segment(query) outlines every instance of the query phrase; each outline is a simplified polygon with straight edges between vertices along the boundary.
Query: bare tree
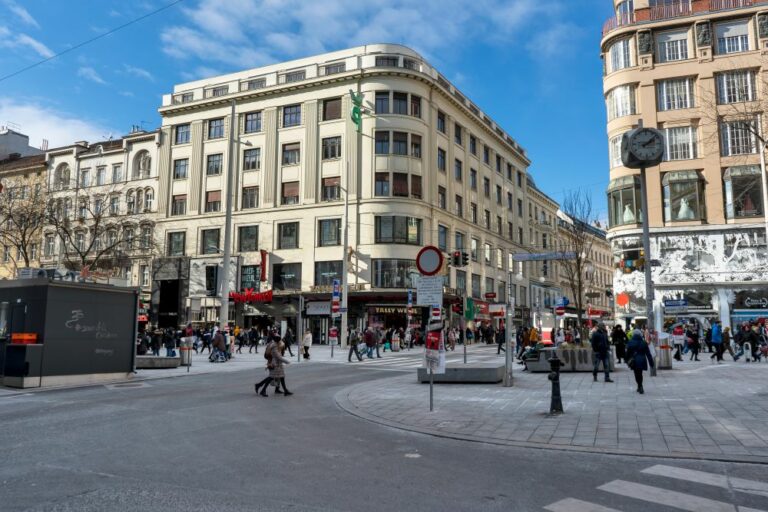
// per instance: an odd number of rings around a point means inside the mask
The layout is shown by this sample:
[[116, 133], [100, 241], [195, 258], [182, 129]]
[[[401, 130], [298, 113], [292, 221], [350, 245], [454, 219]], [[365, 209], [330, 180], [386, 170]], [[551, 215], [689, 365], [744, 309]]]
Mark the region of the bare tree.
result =
[[557, 252], [566, 282], [575, 303], [578, 324], [581, 329], [586, 295], [589, 288], [588, 282], [593, 277], [588, 275], [590, 268], [594, 269], [594, 265], [590, 261], [592, 249], [596, 234], [596, 228], [592, 227], [596, 220], [590, 195], [582, 189], [567, 192], [560, 207], [562, 214], [558, 222]]
[[19, 176], [4, 180], [4, 192], [0, 196], [0, 244], [15, 250], [11, 253], [10, 258], [14, 266], [14, 270], [20, 267], [29, 267], [31, 262], [37, 258], [35, 252], [39, 250], [42, 237], [42, 230], [46, 222], [45, 178], [35, 175], [25, 177]]

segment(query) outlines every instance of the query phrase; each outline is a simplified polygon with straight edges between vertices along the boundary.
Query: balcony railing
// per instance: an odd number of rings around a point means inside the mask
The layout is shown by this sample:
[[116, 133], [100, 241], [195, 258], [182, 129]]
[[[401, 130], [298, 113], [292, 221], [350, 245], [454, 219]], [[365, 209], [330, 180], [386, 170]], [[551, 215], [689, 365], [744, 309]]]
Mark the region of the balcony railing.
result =
[[603, 36], [610, 32], [618, 28], [629, 25], [633, 24], [635, 21], [634, 13], [621, 13], [623, 14], [618, 14], [610, 18], [604, 23], [603, 30]]
[[715, 11], [722, 10], [739, 8], [744, 7], [750, 7], [755, 4], [755, 0], [710, 0], [710, 11]]
[[655, 6], [650, 8], [650, 20], [654, 21], [689, 15], [692, 13], [690, 0], [681, 0], [676, 2], [672, 3]]

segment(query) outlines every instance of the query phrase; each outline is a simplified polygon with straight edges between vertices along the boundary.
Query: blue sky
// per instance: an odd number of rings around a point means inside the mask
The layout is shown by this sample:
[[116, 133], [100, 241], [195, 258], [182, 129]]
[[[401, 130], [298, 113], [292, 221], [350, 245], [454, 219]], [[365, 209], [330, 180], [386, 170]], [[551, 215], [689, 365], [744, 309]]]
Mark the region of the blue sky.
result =
[[[46, 137], [52, 146], [123, 135], [135, 124], [151, 130], [160, 124], [157, 107], [175, 83], [367, 43], [390, 42], [408, 45], [421, 53], [524, 146], [533, 162], [530, 170], [539, 187], [559, 202], [567, 190], [581, 187], [591, 191], [598, 216], [605, 217], [605, 190], [609, 176], [599, 44], [601, 26], [611, 11], [611, 0], [186, 0], [101, 39], [0, 83], [0, 125], [16, 122], [36, 146]], [[172, 0], [120, 1], [0, 0], [0, 78], [169, 4]]]

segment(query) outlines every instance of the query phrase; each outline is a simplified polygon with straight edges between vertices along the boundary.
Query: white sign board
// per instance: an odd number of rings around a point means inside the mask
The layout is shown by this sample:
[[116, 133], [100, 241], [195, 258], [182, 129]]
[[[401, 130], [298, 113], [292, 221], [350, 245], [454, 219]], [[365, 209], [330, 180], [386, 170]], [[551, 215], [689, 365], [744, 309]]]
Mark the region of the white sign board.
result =
[[322, 301], [320, 302], [310, 302], [306, 303], [306, 315], [331, 315], [331, 301]]
[[416, 305], [421, 306], [441, 306], [443, 302], [443, 285], [444, 281], [443, 276], [414, 276], [417, 292], [417, 296]]

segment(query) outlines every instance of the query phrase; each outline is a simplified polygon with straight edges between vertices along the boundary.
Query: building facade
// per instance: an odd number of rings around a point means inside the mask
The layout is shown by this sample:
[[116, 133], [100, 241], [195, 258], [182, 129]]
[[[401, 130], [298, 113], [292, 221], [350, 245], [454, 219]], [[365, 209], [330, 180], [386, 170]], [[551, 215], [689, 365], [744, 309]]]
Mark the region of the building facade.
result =
[[[307, 302], [308, 326], [322, 337], [329, 325], [331, 285], [341, 276], [344, 257], [348, 262], [350, 324], [397, 326], [405, 325], [407, 290], [413, 288], [416, 255], [423, 245], [436, 245], [447, 255], [456, 249], [468, 252], [472, 259], [466, 268], [445, 268], [445, 305], [464, 296], [505, 302], [512, 274], [511, 255], [529, 245], [527, 219], [516, 205], [526, 203], [528, 158], [519, 144], [418, 54], [400, 45], [370, 45], [178, 85], [163, 99], [158, 192], [159, 231], [165, 247], [164, 258], [157, 261], [153, 311], [160, 324], [218, 320], [218, 286], [224, 240], [224, 214], [227, 193], [233, 200], [232, 261], [229, 288], [240, 292], [271, 292], [271, 301], [237, 303], [231, 319], [246, 325], [257, 325], [264, 314], [280, 319], [294, 316], [299, 294]], [[351, 92], [362, 95], [364, 108], [360, 132], [351, 118]], [[348, 203], [348, 244], [344, 250], [345, 199]], [[233, 166], [233, 190], [227, 190], [227, 168]], [[527, 278], [514, 289], [519, 294], [528, 286]], [[183, 318], [173, 318], [173, 311], [180, 311]]]
[[[768, 44], [768, 2], [757, 0], [692, 0], [688, 1], [615, 0], [616, 13], [604, 26], [601, 50], [604, 62], [604, 90], [608, 115], [607, 125], [611, 178], [608, 194], [611, 241], [615, 268], [614, 283], [618, 316], [630, 320], [644, 318], [646, 305], [643, 268], [653, 261], [655, 318], [671, 323], [678, 320], [678, 315], [664, 315], [663, 304], [666, 299], [687, 299], [688, 311], [684, 316], [721, 320], [724, 325], [768, 315], [768, 256], [766, 249], [766, 219], [760, 152], [764, 150], [765, 119], [762, 113], [766, 99], [763, 50]], [[641, 211], [639, 172], [622, 166], [620, 151], [621, 134], [640, 123], [665, 133], [665, 159], [659, 166], [647, 169], [648, 212]], [[643, 254], [641, 226], [647, 216], [651, 234], [651, 255]]]

